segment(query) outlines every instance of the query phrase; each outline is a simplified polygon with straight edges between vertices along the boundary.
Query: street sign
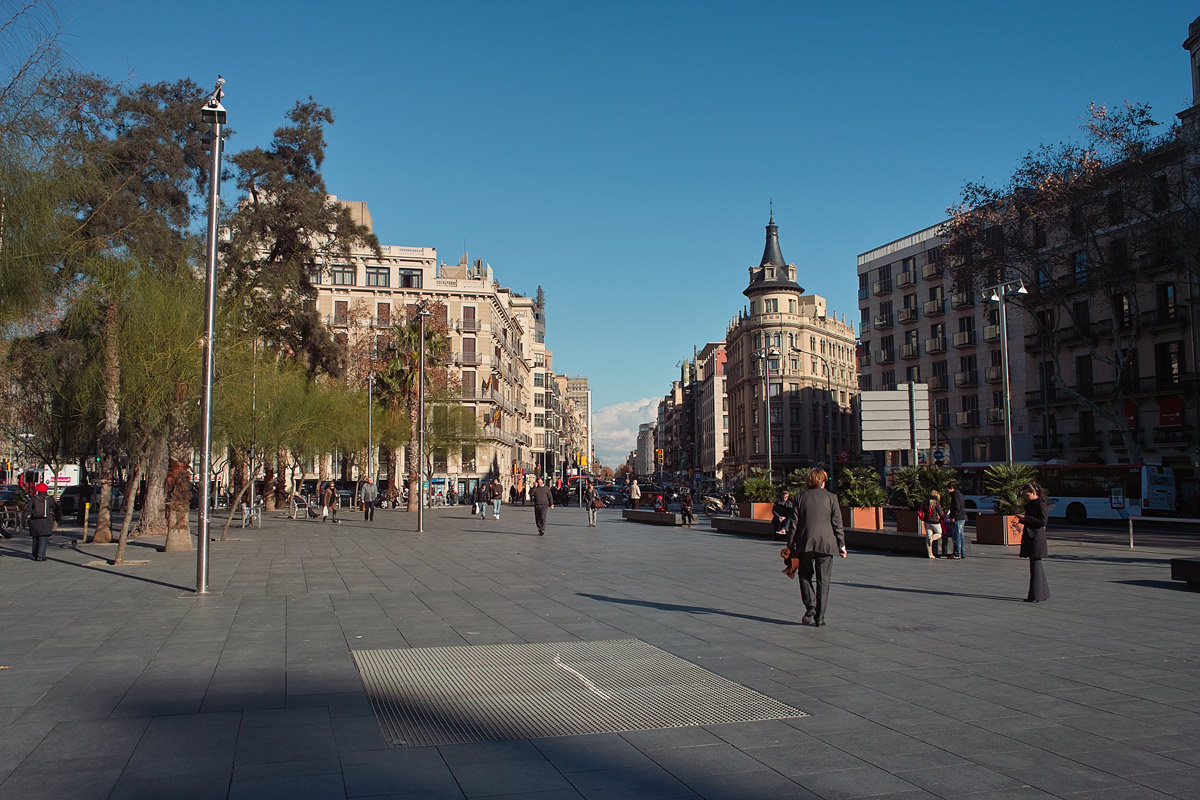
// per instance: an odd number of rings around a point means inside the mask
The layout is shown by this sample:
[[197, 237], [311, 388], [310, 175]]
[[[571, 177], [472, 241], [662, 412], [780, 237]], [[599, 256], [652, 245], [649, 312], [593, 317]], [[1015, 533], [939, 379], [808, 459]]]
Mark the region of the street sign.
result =
[[1115, 487], [1110, 489], [1110, 505], [1112, 509], [1119, 510], [1125, 508], [1125, 500], [1123, 490], [1124, 489]]
[[914, 444], [912, 438], [915, 432], [915, 446], [919, 451], [930, 447], [930, 404], [927, 384], [915, 384], [911, 400], [907, 387], [899, 390], [865, 391], [859, 393], [862, 424], [862, 449], [868, 451], [911, 450]]
[[933, 457], [935, 461], [942, 462], [946, 460], [946, 452], [943, 448], [939, 447], [933, 451]]
[[839, 455], [839, 459], [842, 463], [846, 463], [850, 457], [850, 453], [844, 449]]

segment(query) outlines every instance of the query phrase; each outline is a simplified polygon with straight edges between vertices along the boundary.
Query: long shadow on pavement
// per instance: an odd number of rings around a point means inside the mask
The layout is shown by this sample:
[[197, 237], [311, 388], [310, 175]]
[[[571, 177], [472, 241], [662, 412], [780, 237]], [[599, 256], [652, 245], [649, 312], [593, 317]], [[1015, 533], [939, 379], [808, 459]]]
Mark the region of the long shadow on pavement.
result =
[[891, 586], [835, 581], [833, 584], [861, 588], [942, 596], [966, 597], [1014, 602], [1022, 602], [1022, 598], [1017, 597], [989, 595], [939, 590], [921, 589]]
[[673, 604], [621, 598], [585, 593], [577, 593], [578, 596], [607, 602], [653, 608], [670, 611], [677, 611], [694, 614], [715, 614], [775, 624], [794, 626], [798, 626], [802, 623], [792, 620], [775, 619], [726, 611], [718, 608]]

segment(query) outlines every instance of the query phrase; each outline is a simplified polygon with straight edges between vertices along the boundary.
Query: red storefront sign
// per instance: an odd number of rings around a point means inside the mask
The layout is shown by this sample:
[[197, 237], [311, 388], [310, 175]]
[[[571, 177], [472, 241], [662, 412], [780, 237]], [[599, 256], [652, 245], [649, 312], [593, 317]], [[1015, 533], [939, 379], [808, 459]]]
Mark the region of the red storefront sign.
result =
[[1161, 398], [1159, 401], [1159, 410], [1160, 414], [1159, 423], [1159, 427], [1175, 427], [1182, 426], [1183, 422], [1183, 400], [1182, 396], [1175, 395]]

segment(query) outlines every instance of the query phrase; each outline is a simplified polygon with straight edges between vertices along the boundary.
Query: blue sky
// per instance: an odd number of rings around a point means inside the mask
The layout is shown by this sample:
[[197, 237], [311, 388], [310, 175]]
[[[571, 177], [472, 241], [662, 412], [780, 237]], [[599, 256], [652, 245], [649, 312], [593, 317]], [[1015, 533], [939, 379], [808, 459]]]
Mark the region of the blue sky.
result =
[[77, 68], [138, 82], [191, 77], [205, 87], [224, 74], [233, 150], [266, 143], [296, 99], [312, 96], [336, 111], [324, 172], [330, 193], [369, 203], [376, 231], [384, 244], [431, 246], [452, 263], [464, 251], [491, 264], [502, 283], [526, 294], [545, 287], [549, 338], [558, 370], [591, 378], [600, 459], [614, 465], [633, 445], [632, 436], [696, 345], [723, 338], [727, 323], [743, 305], [747, 270], [761, 255], [769, 202], [772, 198], [784, 256], [798, 266], [801, 285], [856, 322], [857, 254], [940, 221], [966, 179], [1002, 180], [1028, 148], [1076, 136], [1088, 103], [1149, 102], [1163, 120], [1190, 104], [1189, 62], [1181, 44], [1200, 7], [1184, 2], [841, 3], [653, 2], [248, 2], [223, 4], [62, 0], [57, 6]]

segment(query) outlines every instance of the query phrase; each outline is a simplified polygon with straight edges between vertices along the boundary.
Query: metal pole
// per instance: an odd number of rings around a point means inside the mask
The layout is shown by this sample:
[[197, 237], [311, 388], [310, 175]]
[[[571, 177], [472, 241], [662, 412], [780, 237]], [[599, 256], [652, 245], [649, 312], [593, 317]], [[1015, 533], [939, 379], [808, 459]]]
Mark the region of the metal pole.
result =
[[829, 399], [827, 407], [827, 416], [829, 459], [829, 480], [831, 486], [835, 486], [834, 481], [834, 455], [832, 419], [832, 408], [834, 400], [834, 395], [832, 389], [832, 368], [830, 363], [826, 360], [827, 378], [827, 390], [829, 395]]
[[773, 469], [772, 456], [770, 407], [769, 384], [769, 366], [768, 355], [765, 351], [762, 356], [763, 362], [764, 388], [764, 396], [766, 403], [766, 437], [767, 459], [768, 478], [773, 481]]
[[915, 382], [908, 381], [910, 441], [910, 466], [917, 466], [917, 442], [916, 423], [915, 400]]
[[1006, 289], [1002, 287], [997, 290], [997, 295], [999, 299], [999, 316], [1001, 331], [1001, 353], [1003, 386], [1005, 451], [1006, 465], [1011, 466], [1013, 462], [1012, 431], [1010, 396], [1010, 383], [1005, 300]]
[[218, 209], [220, 192], [221, 134], [226, 112], [221, 105], [223, 79], [219, 78], [203, 112], [204, 117], [210, 122], [211, 151], [207, 238], [205, 320], [201, 397], [202, 436], [200, 473], [203, 481], [199, 506], [196, 588], [198, 594], [208, 594], [208, 555], [210, 510], [209, 506], [210, 492], [209, 476], [211, 464], [212, 426], [212, 405], [214, 362]]
[[422, 300], [418, 305], [418, 314], [420, 322], [419, 361], [418, 392], [418, 425], [419, 429], [417, 462], [418, 468], [417, 504], [418, 508], [417, 523], [417, 533], [423, 532], [424, 481], [425, 425], [424, 410], [425, 354], [426, 318], [428, 314], [428, 300]]
[[257, 336], [253, 343], [252, 396], [251, 431], [251, 442], [248, 453], [249, 466], [249, 506], [252, 514], [255, 508], [255, 444], [256, 422], [256, 378], [257, 356]]
[[367, 476], [368, 480], [373, 480], [374, 475], [373, 464], [373, 459], [374, 453], [372, 448], [373, 436], [373, 373], [369, 373], [368, 378], [368, 453]]

